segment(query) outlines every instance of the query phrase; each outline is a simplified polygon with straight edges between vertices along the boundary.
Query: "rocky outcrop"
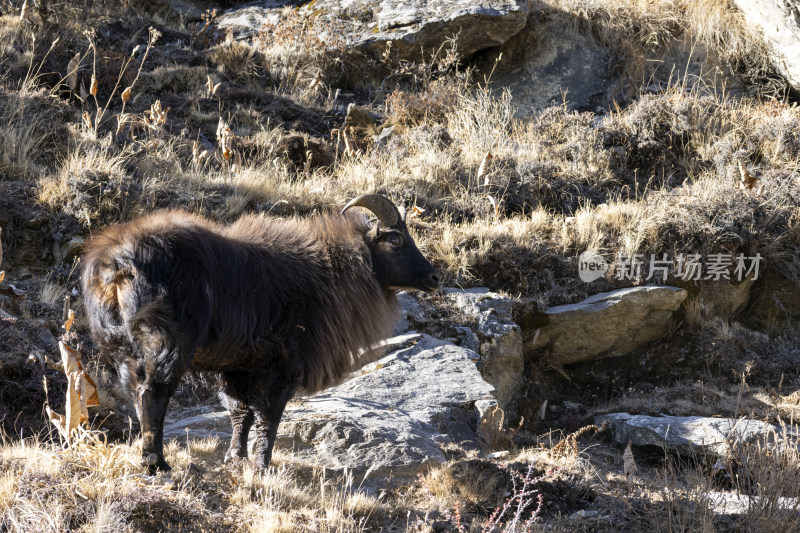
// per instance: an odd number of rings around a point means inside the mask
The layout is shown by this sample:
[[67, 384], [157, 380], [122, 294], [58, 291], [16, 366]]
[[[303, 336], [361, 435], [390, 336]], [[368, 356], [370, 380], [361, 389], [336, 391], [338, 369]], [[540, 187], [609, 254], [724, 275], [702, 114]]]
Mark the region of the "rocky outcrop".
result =
[[508, 87], [520, 116], [527, 116], [548, 107], [560, 105], [566, 101], [569, 108], [593, 112], [607, 107], [611, 100], [611, 93], [618, 81], [609, 70], [611, 56], [597, 44], [591, 35], [565, 30], [566, 22], [562, 19], [555, 19], [525, 30], [512, 37], [506, 44], [479, 60], [481, 72], [493, 72], [492, 81], [496, 87]]
[[743, 14], [750, 27], [759, 32], [766, 43], [771, 62], [777, 71], [788, 80], [795, 89], [800, 89], [800, 0], [734, 0], [733, 2]]
[[[420, 468], [446, 461], [441, 447], [454, 442], [465, 448], [479, 449], [476, 433], [479, 423], [475, 402], [492, 398], [493, 387], [484, 381], [474, 365], [479, 355], [469, 350], [425, 335], [411, 334], [389, 340], [394, 351], [382, 359], [363, 368], [349, 381], [314, 396], [294, 400], [287, 408], [280, 426], [277, 447], [293, 450], [294, 459], [336, 470], [347, 468], [361, 477], [379, 479], [390, 475], [394, 478], [414, 475]], [[165, 436], [184, 439], [188, 428], [190, 436], [218, 435], [229, 439], [230, 427], [226, 411], [217, 410], [209, 412], [182, 412], [165, 426]]]
[[520, 326], [512, 321], [513, 301], [485, 288], [464, 289], [444, 289], [446, 296], [458, 310], [477, 321], [475, 331], [460, 331], [466, 345], [477, 344], [480, 355], [480, 370], [484, 379], [495, 387], [495, 395], [499, 406], [508, 414], [507, 419], [515, 417], [516, 405], [523, 386], [523, 344]]
[[608, 423], [613, 439], [619, 444], [625, 446], [629, 441], [635, 446], [657, 446], [669, 452], [683, 455], [700, 457], [709, 455], [723, 457], [727, 455], [732, 444], [736, 443], [741, 445], [755, 442], [764, 438], [771, 432], [773, 437], [782, 433], [779, 428], [759, 420], [747, 419], [736, 419], [690, 416], [685, 417], [632, 415], [627, 413], [614, 413], [595, 417], [594, 421], [596, 425], [601, 426]]
[[[366, 1], [316, 0], [300, 6], [299, 10], [320, 17], [322, 22], [320, 29], [340, 28], [347, 41], [362, 49], [382, 53], [391, 42], [391, 52], [400, 58], [414, 60], [430, 56], [451, 38], [456, 37], [458, 56], [465, 58], [482, 49], [501, 45], [524, 27], [527, 13], [527, 3], [515, 0], [419, 0], [412, 2], [393, 0]], [[229, 9], [218, 17], [217, 21], [221, 29], [231, 29], [238, 37], [245, 37], [258, 32], [264, 22], [274, 20], [283, 7], [282, 3], [272, 0]]]
[[648, 285], [623, 289], [594, 295], [579, 303], [553, 307], [546, 310], [544, 320], [548, 324], [541, 328], [531, 348], [547, 348], [549, 360], [560, 365], [594, 360], [627, 354], [643, 347], [667, 334], [671, 317], [687, 296], [687, 291], [676, 287]]

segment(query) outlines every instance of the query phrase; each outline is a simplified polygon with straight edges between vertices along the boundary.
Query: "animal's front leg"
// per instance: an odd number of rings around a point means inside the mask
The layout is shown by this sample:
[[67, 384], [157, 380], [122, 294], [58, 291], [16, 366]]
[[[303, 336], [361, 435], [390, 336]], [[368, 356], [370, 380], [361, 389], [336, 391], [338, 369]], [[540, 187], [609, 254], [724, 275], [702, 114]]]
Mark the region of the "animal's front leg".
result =
[[171, 470], [163, 456], [163, 426], [169, 400], [173, 393], [188, 363], [184, 364], [184, 360], [181, 354], [186, 352], [178, 350], [173, 340], [175, 336], [166, 331], [141, 322], [135, 327], [134, 341], [133, 345], [138, 361], [136, 372], [135, 400], [139, 405], [138, 411], [142, 435], [142, 460], [151, 475], [158, 470], [167, 471]]
[[255, 415], [256, 443], [254, 454], [255, 466], [260, 469], [268, 469], [270, 462], [279, 424], [286, 405], [294, 394], [295, 385], [285, 385], [277, 386], [273, 385], [273, 388], [269, 389], [266, 395], [257, 406], [254, 406]]
[[150, 475], [154, 474], [156, 470], [168, 471], [172, 469], [166, 462], [163, 455], [163, 429], [164, 419], [170, 395], [167, 385], [143, 385], [139, 390], [139, 404], [140, 422], [143, 440], [142, 447], [142, 461], [148, 468]]

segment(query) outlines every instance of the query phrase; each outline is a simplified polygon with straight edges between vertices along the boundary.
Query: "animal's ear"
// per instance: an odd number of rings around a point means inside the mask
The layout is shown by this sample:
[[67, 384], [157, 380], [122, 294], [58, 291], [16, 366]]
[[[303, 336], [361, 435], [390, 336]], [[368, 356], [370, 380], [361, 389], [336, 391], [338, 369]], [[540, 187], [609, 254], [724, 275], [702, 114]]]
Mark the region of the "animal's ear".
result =
[[381, 224], [380, 221], [376, 221], [375, 225], [369, 230], [367, 234], [371, 240], [376, 240], [380, 237], [383, 232], [381, 228]]

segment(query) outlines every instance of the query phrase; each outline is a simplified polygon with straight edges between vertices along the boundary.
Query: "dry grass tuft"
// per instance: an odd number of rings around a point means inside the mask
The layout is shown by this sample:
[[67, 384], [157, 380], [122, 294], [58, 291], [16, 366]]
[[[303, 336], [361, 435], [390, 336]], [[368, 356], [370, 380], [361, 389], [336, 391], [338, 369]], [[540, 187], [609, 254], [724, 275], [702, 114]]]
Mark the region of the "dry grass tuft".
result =
[[440, 499], [446, 508], [450, 508], [459, 503], [468, 503], [472, 509], [477, 509], [487, 515], [502, 503], [511, 484], [509, 474], [501, 468], [491, 462], [478, 459], [472, 459], [465, 461], [460, 461], [435, 469], [420, 477], [421, 484], [430, 497]]

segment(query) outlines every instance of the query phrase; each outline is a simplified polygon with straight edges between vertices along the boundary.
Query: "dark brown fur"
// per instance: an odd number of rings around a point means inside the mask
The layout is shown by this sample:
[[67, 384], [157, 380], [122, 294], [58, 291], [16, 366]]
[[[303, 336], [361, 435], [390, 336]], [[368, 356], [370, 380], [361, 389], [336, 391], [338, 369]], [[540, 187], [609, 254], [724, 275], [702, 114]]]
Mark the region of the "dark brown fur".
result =
[[[132, 396], [142, 425], [144, 458], [151, 468], [169, 469], [162, 456], [162, 430], [165, 407], [181, 376], [188, 368], [222, 373], [223, 399], [231, 411], [234, 434], [227, 458], [246, 455], [247, 431], [256, 423], [259, 466], [268, 465], [277, 427], [286, 402], [298, 389], [310, 394], [342, 381], [356, 367], [373, 358], [376, 344], [390, 333], [399, 310], [389, 273], [382, 274], [381, 248], [365, 218], [355, 213], [321, 215], [313, 218], [280, 220], [248, 214], [227, 228], [183, 212], [167, 210], [106, 230], [91, 241], [83, 261], [83, 292], [93, 337], [102, 357], [114, 364]], [[414, 256], [409, 260], [415, 275], [435, 278], [432, 268], [408, 239], [423, 265]]]

